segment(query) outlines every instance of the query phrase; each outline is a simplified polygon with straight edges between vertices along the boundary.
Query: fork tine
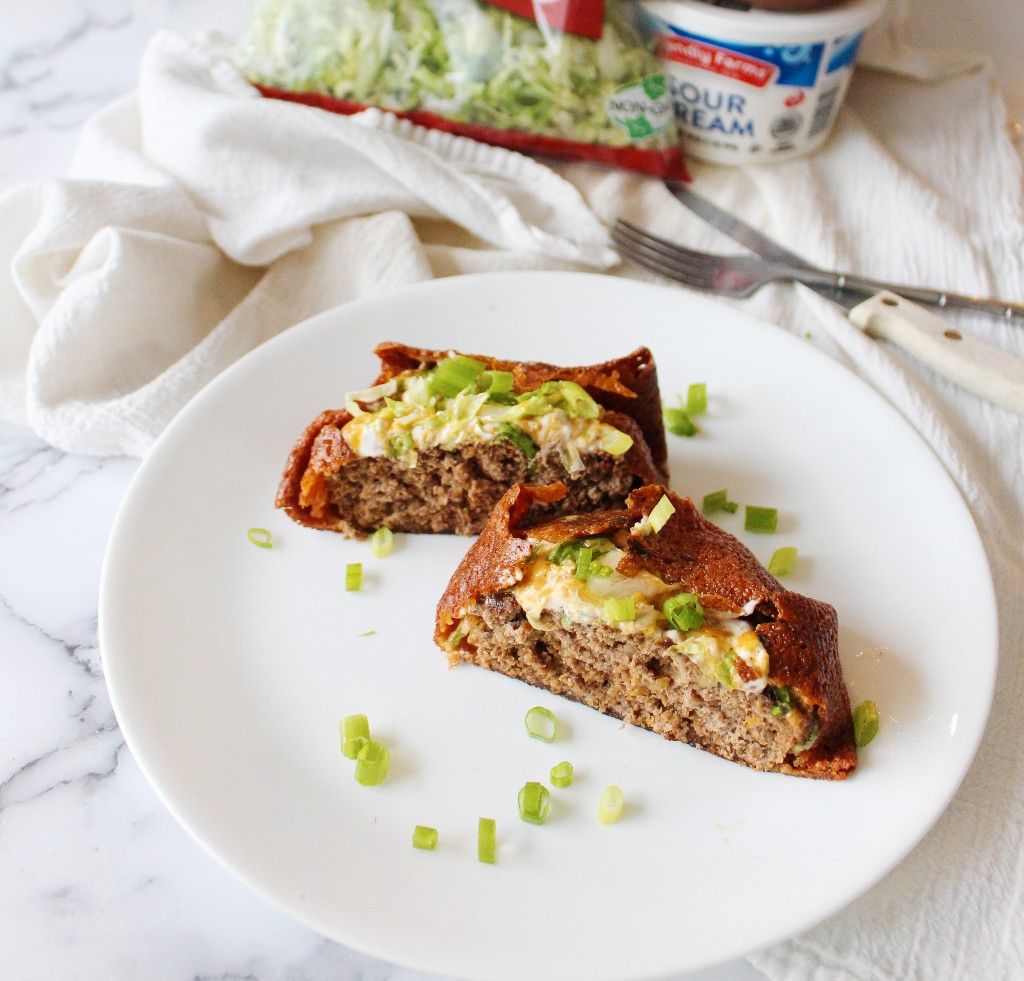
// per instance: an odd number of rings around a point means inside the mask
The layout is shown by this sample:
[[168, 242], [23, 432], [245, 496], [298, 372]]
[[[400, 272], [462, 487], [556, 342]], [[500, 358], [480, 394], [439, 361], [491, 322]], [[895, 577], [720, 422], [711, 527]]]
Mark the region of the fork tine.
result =
[[708, 270], [717, 269], [725, 262], [731, 261], [732, 257], [719, 255], [700, 251], [675, 243], [656, 235], [625, 220], [619, 219], [617, 223], [630, 233], [637, 239], [641, 240], [649, 246], [652, 250], [656, 250], [667, 258], [695, 265], [699, 268]]
[[612, 226], [612, 239], [627, 257], [665, 276], [695, 288], [712, 291], [714, 285], [713, 273], [682, 263], [674, 261], [645, 243], [631, 238], [620, 227]]

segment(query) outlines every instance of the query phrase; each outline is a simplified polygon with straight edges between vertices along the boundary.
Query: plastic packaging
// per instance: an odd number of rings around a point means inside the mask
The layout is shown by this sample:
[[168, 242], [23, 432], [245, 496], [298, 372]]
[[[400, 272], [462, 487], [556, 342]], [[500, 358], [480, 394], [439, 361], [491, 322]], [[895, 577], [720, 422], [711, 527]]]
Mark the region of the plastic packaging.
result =
[[886, 0], [851, 0], [816, 12], [787, 13], [721, 7], [694, 0], [647, 0], [642, 5], [651, 18], [649, 29], [658, 33], [658, 49], [672, 93], [681, 137], [687, 154], [717, 163], [748, 164], [790, 159], [812, 152], [827, 139], [846, 94], [862, 35], [883, 10]]
[[516, 149], [616, 165], [664, 177], [686, 178], [671, 100], [652, 37], [643, 35], [642, 26], [650, 23], [637, 6], [618, 0], [259, 0], [249, 28], [236, 49], [240, 67], [265, 95], [293, 100], [346, 114], [372, 106], [388, 110], [420, 124]]

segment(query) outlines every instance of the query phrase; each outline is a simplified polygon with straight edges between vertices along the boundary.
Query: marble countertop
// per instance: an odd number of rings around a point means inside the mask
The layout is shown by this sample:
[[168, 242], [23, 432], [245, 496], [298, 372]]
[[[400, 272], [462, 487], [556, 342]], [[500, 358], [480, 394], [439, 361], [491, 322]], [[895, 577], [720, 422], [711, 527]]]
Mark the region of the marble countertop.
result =
[[[420, 976], [350, 951], [288, 920], [219, 868], [164, 811], [124, 745], [105, 690], [96, 634], [97, 591], [104, 546], [115, 512], [137, 464], [133, 461], [68, 456], [46, 446], [20, 427], [0, 425], [0, 728], [0, 856], [4, 870], [0, 892], [0, 945], [4, 978], [408, 978]], [[78, 126], [101, 104], [132, 86], [141, 49], [155, 27], [168, 25], [186, 33], [213, 28], [234, 34], [244, 21], [250, 0], [35, 0], [30, 4], [7, 5], [0, 31], [0, 191], [16, 181], [62, 173], [70, 156]], [[700, 974], [705, 981], [764, 977], [743, 961]], [[1006, 82], [1023, 91], [1014, 61], [1006, 57]]]

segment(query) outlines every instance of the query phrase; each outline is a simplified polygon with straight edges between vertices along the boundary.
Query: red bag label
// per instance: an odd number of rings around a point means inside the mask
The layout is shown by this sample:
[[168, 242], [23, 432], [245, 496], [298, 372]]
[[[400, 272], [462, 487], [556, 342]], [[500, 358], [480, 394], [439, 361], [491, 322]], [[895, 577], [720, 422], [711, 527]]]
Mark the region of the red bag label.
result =
[[757, 88], [763, 88], [774, 81], [778, 68], [769, 62], [693, 39], [669, 35], [661, 35], [658, 40], [658, 53], [659, 57], [695, 67], [743, 82]]
[[484, 0], [492, 5], [505, 9], [516, 15], [527, 18], [537, 23], [545, 23], [553, 29], [599, 40], [602, 34], [604, 18], [604, 0]]

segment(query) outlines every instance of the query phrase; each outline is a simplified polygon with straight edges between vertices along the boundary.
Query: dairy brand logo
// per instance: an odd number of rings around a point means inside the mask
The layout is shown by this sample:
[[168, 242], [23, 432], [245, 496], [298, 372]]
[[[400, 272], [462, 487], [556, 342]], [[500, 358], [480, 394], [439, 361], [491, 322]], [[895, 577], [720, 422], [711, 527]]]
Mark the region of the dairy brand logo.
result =
[[810, 87], [816, 83], [825, 48], [823, 43], [803, 45], [746, 45], [712, 39], [687, 32], [671, 25], [665, 25], [671, 33], [662, 33], [658, 39], [658, 53], [661, 58], [700, 69], [747, 84], [755, 88], [765, 88], [771, 85]]
[[777, 73], [776, 65], [689, 37], [663, 35], [659, 38], [658, 54], [661, 58], [692, 66], [746, 83], [757, 88], [763, 88], [773, 81]]
[[611, 122], [626, 131], [631, 141], [643, 140], [663, 130], [673, 118], [672, 101], [665, 78], [661, 75], [651, 75], [640, 82], [625, 86], [610, 95], [606, 101], [606, 112]]

